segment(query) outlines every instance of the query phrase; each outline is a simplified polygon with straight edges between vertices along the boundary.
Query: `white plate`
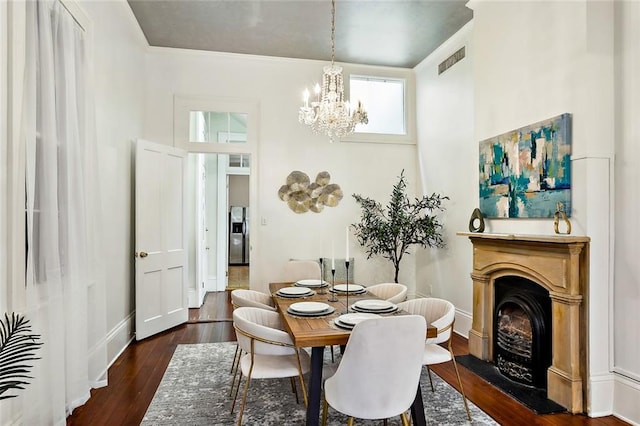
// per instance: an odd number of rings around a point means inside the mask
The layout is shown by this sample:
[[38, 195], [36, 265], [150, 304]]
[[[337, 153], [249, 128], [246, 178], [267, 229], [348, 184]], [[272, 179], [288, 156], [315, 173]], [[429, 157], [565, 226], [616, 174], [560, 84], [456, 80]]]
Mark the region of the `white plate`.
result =
[[331, 306], [325, 303], [319, 302], [298, 302], [290, 305], [288, 309], [293, 312], [297, 312], [305, 314], [325, 312], [324, 311], [330, 310]]
[[339, 284], [334, 286], [334, 290], [336, 291], [345, 292], [360, 292], [366, 290], [363, 286], [355, 284]]
[[322, 281], [318, 279], [302, 279], [304, 280], [299, 280], [294, 284], [297, 286], [316, 287], [320, 287], [328, 285], [327, 281]]
[[337, 318], [336, 320], [345, 325], [350, 326], [354, 326], [359, 323], [365, 320], [375, 318], [380, 318], [380, 316], [376, 314], [370, 313], [347, 313], [349, 314], [344, 314]]
[[276, 292], [279, 294], [289, 296], [300, 296], [310, 294], [314, 293], [308, 288], [306, 287], [283, 287]]
[[383, 311], [391, 309], [397, 307], [396, 305], [390, 302], [385, 300], [371, 299], [367, 299], [365, 300], [360, 300], [355, 303], [354, 302], [354, 306], [363, 310], [374, 311]]

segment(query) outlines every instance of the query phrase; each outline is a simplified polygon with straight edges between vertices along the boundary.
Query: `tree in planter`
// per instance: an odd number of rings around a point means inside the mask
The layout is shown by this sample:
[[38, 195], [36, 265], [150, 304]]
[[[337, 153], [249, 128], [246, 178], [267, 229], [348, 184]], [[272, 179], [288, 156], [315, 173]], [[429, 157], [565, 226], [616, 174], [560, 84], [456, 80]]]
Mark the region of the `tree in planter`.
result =
[[28, 362], [40, 359], [34, 355], [42, 344], [39, 340], [41, 335], [31, 334], [31, 327], [28, 320], [21, 314], [12, 313], [10, 318], [6, 312], [3, 319], [0, 319], [0, 400], [16, 397], [18, 395], [5, 395], [6, 392], [12, 389], [24, 389], [24, 386], [28, 384], [27, 379], [33, 378], [28, 375], [32, 366]]
[[355, 235], [362, 246], [366, 248], [367, 258], [377, 255], [381, 255], [393, 263], [395, 270], [394, 281], [398, 282], [400, 264], [405, 254], [409, 254], [410, 247], [416, 244], [424, 247], [444, 247], [444, 241], [441, 233], [443, 226], [433, 212], [444, 211], [442, 204], [449, 197], [434, 193], [430, 196], [424, 196], [420, 199], [416, 198], [412, 202], [406, 194], [406, 182], [403, 169], [400, 176], [398, 183], [393, 186], [390, 202], [385, 209], [379, 202], [369, 198], [365, 198], [358, 194], [353, 194], [354, 200], [363, 208], [360, 222], [352, 225], [355, 229]]

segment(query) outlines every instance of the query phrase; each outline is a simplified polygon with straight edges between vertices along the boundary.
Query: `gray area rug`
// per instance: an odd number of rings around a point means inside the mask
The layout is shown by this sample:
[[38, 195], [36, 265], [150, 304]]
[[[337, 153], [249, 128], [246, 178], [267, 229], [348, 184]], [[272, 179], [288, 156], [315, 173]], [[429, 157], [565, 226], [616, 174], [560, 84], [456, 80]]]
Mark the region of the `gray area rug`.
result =
[[[179, 345], [176, 350], [141, 424], [147, 426], [154, 425], [233, 425], [236, 421], [241, 395], [239, 395], [234, 413], [230, 415], [231, 399], [229, 389], [231, 381], [230, 369], [235, 349], [235, 342]], [[305, 421], [305, 408], [300, 394], [300, 404], [296, 404], [289, 379], [251, 380], [243, 421], [243, 425], [303, 425]], [[469, 401], [472, 418], [472, 423], [467, 420], [461, 394], [433, 373], [435, 392], [431, 391], [427, 374], [423, 368], [421, 384], [427, 422], [432, 425], [497, 425], [490, 417]], [[327, 425], [346, 425], [346, 417], [330, 408]], [[382, 421], [355, 420], [357, 425], [381, 425]], [[401, 425], [400, 417], [389, 420], [389, 426]], [[330, 362], [330, 351], [326, 350], [326, 362]]]

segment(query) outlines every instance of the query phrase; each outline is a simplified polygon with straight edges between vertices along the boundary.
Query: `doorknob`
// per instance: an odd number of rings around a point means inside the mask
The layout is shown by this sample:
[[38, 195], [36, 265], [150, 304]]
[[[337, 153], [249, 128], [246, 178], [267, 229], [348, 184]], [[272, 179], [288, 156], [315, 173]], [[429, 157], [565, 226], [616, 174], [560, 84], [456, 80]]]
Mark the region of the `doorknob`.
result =
[[144, 258], [148, 256], [148, 253], [143, 251], [142, 251], [138, 254], [136, 251], [135, 256], [136, 257], [140, 256], [138, 257]]

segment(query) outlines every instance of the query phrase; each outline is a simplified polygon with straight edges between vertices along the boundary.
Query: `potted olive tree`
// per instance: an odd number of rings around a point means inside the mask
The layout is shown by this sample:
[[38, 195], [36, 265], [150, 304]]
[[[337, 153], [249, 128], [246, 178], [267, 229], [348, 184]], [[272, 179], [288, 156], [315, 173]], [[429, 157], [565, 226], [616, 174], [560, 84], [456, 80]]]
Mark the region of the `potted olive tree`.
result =
[[393, 187], [390, 200], [386, 208], [380, 203], [370, 198], [356, 194], [352, 195], [362, 209], [360, 222], [352, 225], [355, 230], [355, 235], [360, 245], [366, 248], [367, 259], [375, 255], [380, 255], [393, 263], [395, 270], [394, 280], [397, 284], [401, 261], [405, 254], [409, 254], [409, 250], [412, 245], [419, 245], [423, 247], [444, 247], [444, 241], [442, 235], [442, 225], [435, 213], [444, 211], [442, 204], [448, 197], [436, 193], [411, 201], [406, 193], [406, 181], [403, 169], [398, 181]]

